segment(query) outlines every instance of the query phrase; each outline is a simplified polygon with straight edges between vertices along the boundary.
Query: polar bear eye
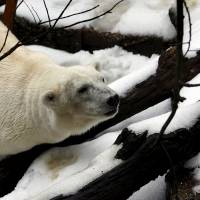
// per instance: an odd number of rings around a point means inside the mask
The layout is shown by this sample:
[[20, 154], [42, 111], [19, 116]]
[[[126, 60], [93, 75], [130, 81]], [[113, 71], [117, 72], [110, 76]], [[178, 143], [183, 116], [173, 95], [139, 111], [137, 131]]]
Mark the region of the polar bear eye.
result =
[[56, 95], [52, 92], [50, 92], [46, 94], [45, 97], [45, 101], [50, 102], [54, 102], [56, 97]]
[[55, 95], [51, 93], [52, 94], [48, 94], [47, 96], [47, 100], [50, 101], [54, 101], [55, 99]]
[[87, 92], [87, 91], [89, 87], [90, 86], [84, 85], [86, 86], [82, 86], [78, 91], [78, 93], [82, 94], [83, 93]]
[[105, 78], [103, 76], [102, 81], [103, 82], [105, 83]]

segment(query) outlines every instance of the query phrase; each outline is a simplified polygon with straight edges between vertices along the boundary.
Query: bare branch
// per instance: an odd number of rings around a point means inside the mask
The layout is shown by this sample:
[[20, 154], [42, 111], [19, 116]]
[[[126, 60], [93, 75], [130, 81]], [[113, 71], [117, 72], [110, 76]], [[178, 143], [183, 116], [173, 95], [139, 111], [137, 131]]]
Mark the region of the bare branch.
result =
[[121, 3], [125, 0], [121, 0], [115, 4], [114, 5], [114, 6], [105, 12], [101, 14], [91, 18], [87, 19], [77, 22], [71, 24], [63, 27], [59, 27], [62, 28], [68, 28], [79, 24], [91, 21], [99, 18], [107, 14], [111, 13], [111, 11]]
[[[94, 7], [87, 10], [86, 10], [79, 12], [69, 15], [62, 17], [59, 19], [63, 19], [78, 15], [86, 13], [91, 11], [97, 8], [98, 7], [100, 6], [98, 5]], [[56, 20], [57, 18], [49, 20], [48, 21], [44, 21], [38, 24], [40, 25], [51, 22]]]
[[[63, 14], [70, 5], [72, 1], [73, 0], [70, 0], [62, 11], [59, 16], [55, 21], [55, 22], [51, 28], [50, 28], [45, 32], [43, 32], [28, 40], [25, 39], [27, 38], [22, 39], [21, 42], [19, 42], [12, 47], [11, 49], [6, 52], [1, 56], [0, 57], [0, 61], [7, 57], [9, 55], [19, 47], [27, 43], [31, 43], [30, 42], [35, 40], [46, 35], [53, 30], [53, 29], [56, 25], [59, 20], [61, 19]], [[68, 28], [76, 25], [79, 24], [83, 23], [87, 21], [91, 21], [95, 19], [99, 18], [109, 13], [118, 5], [125, 0], [121, 0], [115, 4], [114, 5], [113, 7], [100, 15], [97, 16], [89, 19], [80, 21], [64, 27], [62, 27], [59, 29], [64, 28]]]
[[13, 17], [14, 19], [17, 4], [17, 0], [6, 0], [6, 5], [5, 10], [3, 16], [3, 21], [5, 25], [11, 29], [12, 27], [13, 21]]
[[36, 15], [39, 21], [39, 23], [42, 21], [37, 12], [31, 4], [30, 6]]
[[176, 52], [176, 57], [177, 61], [176, 66], [176, 84], [175, 88], [173, 92], [172, 107], [172, 111], [165, 123], [162, 127], [160, 133], [160, 137], [159, 135], [158, 141], [160, 141], [160, 140], [167, 128], [170, 123], [175, 115], [178, 108], [178, 104], [180, 100], [180, 93], [179, 95], [180, 89], [180, 82], [182, 78], [182, 76], [183, 68], [182, 70], [183, 60], [182, 62], [183, 56], [182, 46], [183, 38], [183, 29], [184, 23], [183, 18], [184, 20], [183, 9], [183, 1], [185, 0], [177, 0], [177, 33]]
[[183, 0], [183, 3], [186, 10], [188, 16], [189, 26], [189, 38], [187, 51], [186, 51], [184, 55], [185, 57], [190, 49], [192, 34], [192, 26], [190, 13], [189, 9], [185, 0]]
[[73, 0], [69, 0], [69, 1], [62, 11], [58, 17], [55, 21], [55, 22], [52, 27], [53, 29], [55, 27], [57, 23], [61, 18], [64, 13], [68, 7], [69, 7]]
[[28, 9], [33, 18], [35, 23], [37, 24], [37, 21], [34, 14], [29, 6], [26, 2], [27, 1], [23, 1], [23, 2]]
[[48, 8], [46, 4], [46, 1], [44, 0], [43, 1], [46, 11], [47, 15], [50, 28], [51, 28], [51, 21]]
[[17, 5], [16, 10], [19, 8], [24, 1], [25, 0], [21, 0], [21, 2]]
[[188, 87], [199, 87], [200, 85], [200, 84], [192, 84], [184, 83], [183, 86]]

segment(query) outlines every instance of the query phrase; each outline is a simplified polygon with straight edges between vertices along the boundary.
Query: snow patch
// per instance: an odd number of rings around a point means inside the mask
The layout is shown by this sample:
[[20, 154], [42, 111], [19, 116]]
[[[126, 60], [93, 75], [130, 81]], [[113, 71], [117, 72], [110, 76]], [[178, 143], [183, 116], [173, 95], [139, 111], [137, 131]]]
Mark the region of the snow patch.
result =
[[[185, 107], [180, 107], [177, 111], [175, 116], [169, 125], [165, 132], [165, 133], [169, 133], [181, 128], [186, 128], [188, 129], [193, 126], [198, 119], [200, 115], [200, 111], [199, 113], [200, 107], [200, 102], [198, 102], [193, 104], [192, 104]], [[171, 112], [165, 114], [148, 119], [131, 125], [130, 124], [129, 128], [137, 133], [141, 133], [147, 130], [149, 134], [158, 133], [159, 133], [163, 125], [169, 116]]]
[[112, 145], [116, 139], [120, 132], [116, 132], [114, 133], [110, 133], [101, 137], [100, 137], [95, 140], [78, 145], [62, 148], [55, 148], [48, 151], [35, 160], [18, 184], [13, 192], [1, 198], [0, 199], [5, 200], [14, 200], [18, 199], [23, 200], [48, 200], [58, 195], [63, 194], [72, 194], [76, 192], [84, 186], [93, 180], [110, 170], [117, 165], [119, 165], [122, 161], [114, 158], [117, 152], [122, 146]]
[[[100, 71], [107, 81], [109, 83], [110, 83], [132, 72], [138, 77], [133, 77], [134, 81], [140, 79], [137, 83], [146, 77], [154, 73], [155, 73], [156, 68], [159, 55], [152, 55], [151, 58], [139, 55], [136, 55], [132, 53], [122, 49], [121, 47], [115, 46], [115, 47], [102, 50], [94, 51], [92, 55], [86, 51], [80, 51], [74, 54], [68, 53], [64, 51], [59, 50], [55, 50], [47, 47], [36, 45], [31, 45], [26, 47], [32, 50], [44, 53], [53, 59], [57, 64], [65, 66], [80, 65], [91, 65], [98, 64], [99, 71]], [[144, 75], [143, 77], [139, 78], [140, 75]]]
[[[98, 19], [73, 26], [73, 28], [92, 27], [97, 30], [100, 31], [119, 32], [124, 34], [141, 35], [155, 35], [162, 38], [167, 39], [172, 39], [175, 35], [175, 29], [171, 23], [168, 16], [168, 10], [174, 1], [175, 0], [155, 0], [151, 1], [151, 3], [146, 0], [124, 0], [110, 13]], [[104, 1], [100, 0], [89, 0], [85, 1], [77, 0], [73, 0], [72, 2], [63, 15], [64, 16], [70, 15], [79, 12], [90, 9], [98, 5], [99, 7], [89, 12], [82, 14], [73, 16], [63, 19], [59, 20], [57, 24], [58, 27], [68, 26], [76, 22], [92, 18], [96, 16], [100, 15], [113, 7], [119, 0], [108, 0]], [[40, 21], [36, 15], [35, 10], [42, 21], [47, 21], [48, 19], [46, 11], [42, 0], [25, 0], [26, 4], [21, 4], [17, 11], [17, 15], [24, 17], [34, 22], [34, 19], [30, 11], [27, 6], [28, 5], [32, 11], [35, 16], [36, 21]], [[61, 12], [68, 2], [61, 0], [51, 0], [46, 2], [49, 12], [50, 18], [53, 19], [57, 18]], [[0, 11], [3, 11], [4, 6], [0, 7]]]
[[166, 193], [165, 195], [166, 189], [165, 176], [160, 176], [154, 181], [152, 181], [147, 184], [144, 186], [138, 191], [133, 194], [128, 200], [165, 200], [166, 198], [165, 199]]

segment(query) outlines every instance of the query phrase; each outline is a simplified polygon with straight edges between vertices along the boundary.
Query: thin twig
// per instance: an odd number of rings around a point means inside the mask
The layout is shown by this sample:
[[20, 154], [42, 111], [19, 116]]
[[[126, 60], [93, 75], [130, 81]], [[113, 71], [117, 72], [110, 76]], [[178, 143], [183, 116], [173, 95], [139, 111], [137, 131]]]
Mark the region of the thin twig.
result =
[[[79, 12], [69, 15], [62, 17], [59, 19], [63, 19], [78, 15], [86, 13], [91, 11], [97, 8], [98, 7], [100, 6], [98, 5], [94, 7], [87, 10], [86, 10]], [[49, 23], [49, 19], [48, 21], [44, 21], [38, 24], [41, 25], [47, 23]], [[53, 18], [55, 19], [51, 19], [50, 22], [54, 21], [58, 18]]]
[[21, 0], [21, 2], [17, 5], [16, 10], [19, 8], [24, 1], [25, 0]]
[[183, 53], [182, 48], [183, 34], [184, 20], [183, 22], [184, 17], [183, 12], [183, 1], [185, 0], [177, 0], [177, 33], [176, 52], [176, 58], [177, 62], [176, 67], [176, 86], [173, 93], [174, 95], [172, 101], [172, 111], [170, 115], [162, 127], [160, 133], [158, 141], [160, 141], [160, 140], [162, 136], [165, 132], [170, 123], [175, 115], [178, 108], [178, 104], [180, 100], [180, 90], [181, 86], [180, 84], [182, 77], [182, 71], [183, 73], [182, 65]]
[[36, 15], [39, 21], [38, 23], [40, 23], [42, 21], [34, 7], [31, 5], [30, 6]]
[[55, 27], [57, 23], [61, 18], [68, 7], [69, 7], [73, 0], [69, 0], [69, 1], [62, 11], [58, 17], [55, 21], [52, 27], [53, 29]]
[[[49, 33], [54, 27], [57, 23], [59, 20], [61, 16], [62, 18], [63, 11], [65, 11], [68, 7], [72, 1], [73, 0], [70, 0], [66, 6], [60, 14], [53, 26], [47, 31], [46, 32], [42, 32], [42, 33], [34, 37], [29, 40], [25, 41], [25, 37], [22, 41], [19, 41], [12, 47], [6, 52], [2, 55], [0, 57], [0, 61], [7, 57], [8, 56], [12, 53], [18, 48], [26, 43], [28, 43], [35, 40], [36, 39], [37, 39]], [[24, 3], [27, 5], [25, 2]]]
[[189, 24], [189, 36], [188, 47], [184, 55], [185, 56], [186, 56], [189, 50], [191, 45], [192, 33], [192, 28], [191, 17], [189, 9], [185, 0], [183, 0], [183, 3], [187, 13]]
[[185, 87], [199, 87], [200, 85], [200, 84], [193, 84], [183, 83], [185, 84], [181, 84]]
[[[162, 147], [168, 159], [171, 166], [172, 172], [173, 172], [174, 180], [176, 180], [176, 174], [173, 166], [173, 162], [169, 154], [166, 150], [164, 146], [161, 141], [162, 138], [167, 128], [173, 119], [178, 109], [178, 105], [181, 100], [180, 93], [181, 84], [179, 83], [182, 81], [183, 65], [183, 53], [182, 48], [184, 25], [183, 5], [183, 1], [185, 0], [177, 0], [177, 31], [176, 58], [176, 85], [173, 92], [172, 105], [172, 110], [169, 116], [161, 128], [159, 136], [156, 142], [156, 145], [159, 141], [159, 143]], [[175, 186], [175, 190], [177, 190], [177, 186], [175, 183], [174, 188]], [[176, 194], [175, 198], [178, 200], [179, 198]]]
[[24, 2], [23, 2], [28, 9], [33, 18], [35, 23], [37, 24], [37, 21], [34, 14], [29, 6], [26, 2], [25, 0]]
[[0, 57], [0, 61], [7, 57], [8, 56], [15, 51], [18, 47], [22, 46], [22, 43], [21, 42], [17, 42], [15, 45], [6, 52], [1, 56]]
[[60, 27], [60, 29], [64, 28], [68, 28], [79, 24], [94, 20], [99, 18], [107, 14], [110, 14], [112, 10], [116, 7], [125, 0], [121, 0], [115, 4], [114, 5], [113, 7], [112, 7], [108, 10], [101, 14], [91, 18], [77, 22], [71, 24], [63, 27]]
[[47, 8], [46, 1], [44, 0], [43, 1], [46, 11], [47, 15], [49, 24], [50, 29], [51, 27], [51, 19], [49, 13], [48, 6]]
[[[62, 18], [62, 14], [64, 13], [63, 11], [65, 11], [68, 7], [72, 1], [72, 0], [66, 5], [66, 6], [61, 13], [57, 19], [56, 20], [54, 24], [51, 28], [48, 29], [48, 31], [42, 32], [42, 33], [35, 36], [28, 40], [24, 40], [27, 38], [24, 38], [24, 39], [17, 43], [1, 56], [0, 57], [0, 61], [7, 57], [8, 56], [13, 52], [19, 47], [23, 45], [27, 44], [46, 35], [53, 30], [53, 29], [56, 25], [58, 21]], [[121, 0], [115, 4], [114, 5], [112, 8], [102, 14], [92, 18], [88, 19], [87, 20], [87, 21], [93, 21], [91, 20], [96, 19], [111, 12], [114, 8], [122, 2], [125, 0]], [[73, 27], [75, 25], [85, 22], [86, 20], [84, 20], [83, 20], [67, 26], [69, 29], [69, 27]]]

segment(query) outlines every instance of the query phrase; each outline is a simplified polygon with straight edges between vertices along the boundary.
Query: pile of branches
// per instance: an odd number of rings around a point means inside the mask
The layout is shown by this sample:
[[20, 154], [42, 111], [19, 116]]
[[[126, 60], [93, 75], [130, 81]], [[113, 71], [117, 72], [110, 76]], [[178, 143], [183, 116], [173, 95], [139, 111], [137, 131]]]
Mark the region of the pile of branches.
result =
[[[198, 143], [200, 137], [199, 133], [200, 129], [200, 119], [189, 129], [179, 129], [169, 134], [164, 135], [165, 130], [174, 116], [178, 107], [178, 103], [182, 100], [179, 94], [180, 90], [183, 86], [191, 87], [199, 85], [190, 85], [185, 83], [195, 77], [200, 71], [200, 54], [198, 51], [196, 56], [188, 59], [182, 54], [183, 24], [183, 5], [187, 6], [184, 0], [177, 0], [177, 16], [176, 25], [177, 31], [176, 46], [167, 49], [172, 45], [171, 41], [166, 42], [159, 38], [153, 37], [143, 37], [123, 36], [119, 34], [104, 33], [100, 33], [92, 29], [82, 29], [78, 30], [68, 29], [55, 29], [56, 19], [54, 25], [49, 27], [34, 23], [29, 22], [21, 18], [15, 18], [15, 22], [13, 25], [13, 30], [23, 43], [19, 43], [9, 52], [5, 55], [1, 56], [0, 60], [7, 56], [22, 44], [41, 44], [74, 52], [78, 51], [81, 49], [92, 51], [98, 49], [119, 45], [126, 49], [135, 53], [140, 53], [149, 56], [153, 53], [162, 53], [159, 59], [158, 66], [156, 73], [132, 88], [121, 100], [119, 112], [114, 118], [100, 124], [83, 135], [69, 138], [61, 143], [52, 145], [43, 145], [36, 147], [29, 151], [12, 156], [0, 162], [0, 195], [2, 196], [12, 191], [17, 183], [33, 160], [39, 155], [53, 146], [66, 146], [81, 143], [94, 138], [98, 133], [162, 101], [168, 98], [172, 98], [172, 111], [169, 117], [159, 133], [155, 133], [148, 137], [145, 133], [138, 136], [131, 134], [129, 130], [124, 129], [116, 141], [116, 144], [123, 144], [121, 148], [116, 155], [116, 158], [124, 160], [122, 164], [85, 186], [74, 195], [66, 196], [61, 195], [55, 198], [57, 200], [84, 200], [88, 199], [93, 200], [107, 200], [116, 199], [125, 200], [135, 191], [157, 177], [166, 173], [168, 169], [173, 169], [194, 156], [200, 151], [200, 147]], [[177, 190], [168, 194], [168, 199], [172, 199], [172, 194], [177, 194]], [[173, 179], [167, 182], [171, 192]], [[19, 167], [13, 169], [13, 164], [17, 162]], [[43, 32], [47, 32], [49, 37], [44, 37]], [[76, 41], [78, 42], [74, 45], [68, 41]], [[66, 43], [62, 41], [66, 37]], [[158, 45], [152, 45], [158, 43]], [[30, 37], [27, 41], [28, 36]]]

